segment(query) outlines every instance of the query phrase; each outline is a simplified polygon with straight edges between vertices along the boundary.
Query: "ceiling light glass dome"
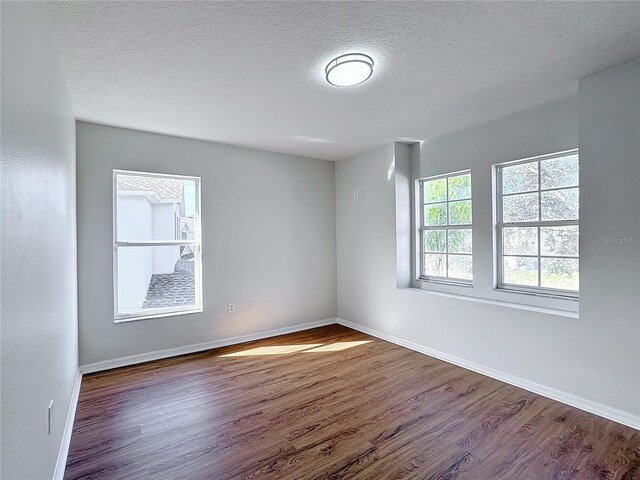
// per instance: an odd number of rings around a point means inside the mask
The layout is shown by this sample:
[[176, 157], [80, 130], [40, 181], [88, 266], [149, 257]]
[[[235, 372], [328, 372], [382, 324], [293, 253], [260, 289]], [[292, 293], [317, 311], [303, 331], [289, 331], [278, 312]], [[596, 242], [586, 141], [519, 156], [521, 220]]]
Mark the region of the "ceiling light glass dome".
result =
[[368, 55], [357, 53], [352, 53], [337, 57], [330, 62], [326, 67], [325, 72], [327, 81], [334, 86], [345, 87], [357, 85], [364, 82], [372, 75], [374, 62]]

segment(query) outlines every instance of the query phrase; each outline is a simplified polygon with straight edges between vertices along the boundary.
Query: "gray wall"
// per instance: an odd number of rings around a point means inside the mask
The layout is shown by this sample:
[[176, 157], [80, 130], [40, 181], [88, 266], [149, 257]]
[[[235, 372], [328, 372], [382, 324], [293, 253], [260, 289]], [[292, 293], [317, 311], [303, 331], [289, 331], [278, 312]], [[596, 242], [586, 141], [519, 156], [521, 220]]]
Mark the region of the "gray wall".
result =
[[600, 396], [636, 414], [640, 414], [640, 60], [581, 79], [579, 88], [581, 213], [580, 231], [581, 267], [581, 329], [574, 333], [575, 348], [590, 359], [587, 370], [577, 373], [583, 382], [592, 381], [595, 387], [606, 389], [610, 393], [600, 392]]
[[[469, 168], [473, 170], [475, 275], [479, 288], [491, 289], [491, 164], [579, 146], [581, 150], [581, 285], [580, 318], [475, 301], [418, 290], [396, 288], [396, 183], [389, 173], [396, 151], [391, 144], [336, 163], [338, 298], [338, 317], [372, 328], [498, 371], [636, 415], [640, 414], [640, 277], [640, 245], [603, 246], [602, 236], [640, 236], [639, 215], [640, 150], [638, 146], [638, 62], [581, 81], [579, 99], [572, 98], [438, 138], [422, 145], [415, 176]], [[366, 190], [365, 200], [353, 201], [353, 190]], [[567, 309], [563, 303], [546, 306]]]
[[[330, 162], [79, 122], [77, 126], [79, 325], [81, 365], [142, 353], [217, 340], [336, 317], [335, 216], [334, 164]], [[112, 169], [121, 169], [201, 176], [202, 180], [203, 293], [204, 313], [114, 324], [113, 318], [112, 221]], [[237, 313], [227, 314], [227, 302], [237, 302]], [[256, 311], [248, 311], [249, 298], [256, 299]]]
[[[3, 479], [50, 479], [53, 475], [77, 369], [75, 140], [75, 124], [66, 85], [62, 75], [44, 4], [40, 2], [2, 2], [1, 93], [1, 263], [1, 423], [1, 475]], [[54, 399], [54, 426], [51, 435], [47, 436], [47, 407]]]

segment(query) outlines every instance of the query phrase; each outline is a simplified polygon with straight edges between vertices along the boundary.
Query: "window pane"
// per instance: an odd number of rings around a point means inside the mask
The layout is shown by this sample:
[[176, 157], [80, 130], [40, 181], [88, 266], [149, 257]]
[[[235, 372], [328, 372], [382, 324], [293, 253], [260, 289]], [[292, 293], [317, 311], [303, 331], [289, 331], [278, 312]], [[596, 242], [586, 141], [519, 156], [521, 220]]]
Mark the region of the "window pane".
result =
[[546, 160], [541, 160], [541, 189], [578, 186], [579, 175], [578, 154]]
[[503, 222], [536, 221], [538, 220], [538, 193], [526, 194], [512, 195], [503, 197], [503, 210], [502, 214], [503, 218]]
[[575, 226], [545, 227], [541, 227], [541, 254], [553, 256], [578, 256], [579, 248], [579, 229], [577, 225]]
[[446, 225], [447, 221], [446, 203], [439, 204], [424, 205], [424, 225], [431, 226]]
[[546, 192], [542, 192], [541, 204], [542, 206], [542, 220], [577, 220], [579, 215], [579, 193], [577, 188], [572, 189]]
[[446, 201], [447, 197], [446, 187], [447, 188], [446, 178], [442, 178], [440, 179], [432, 180], [424, 182], [423, 186], [424, 194], [424, 203], [437, 202]]
[[448, 249], [449, 253], [472, 253], [472, 229], [452, 229], [448, 231]]
[[473, 275], [472, 274], [472, 257], [469, 255], [449, 255], [449, 266], [448, 277], [451, 278], [466, 279], [471, 280]]
[[503, 256], [503, 283], [515, 285], [534, 286], [538, 286], [538, 258], [523, 257]]
[[423, 232], [424, 245], [423, 246], [425, 252], [445, 252], [446, 236], [446, 230], [427, 230]]
[[470, 199], [465, 201], [458, 201], [449, 203], [449, 224], [453, 225], [472, 224], [472, 203]]
[[466, 174], [464, 175], [457, 176], [448, 178], [449, 186], [449, 200], [467, 199], [471, 198], [471, 174]]
[[187, 306], [195, 307], [195, 279], [194, 254], [189, 247], [173, 246], [164, 246], [144, 247], [119, 247], [117, 252], [118, 314], [139, 314], [149, 309], [166, 307]]
[[424, 254], [424, 258], [423, 275], [430, 276], [446, 277], [446, 255], [442, 254]]
[[579, 261], [576, 259], [567, 259], [541, 258], [542, 279], [541, 286], [549, 288], [554, 288], [566, 290], [579, 291]]
[[525, 163], [512, 166], [502, 167], [502, 193], [505, 194], [538, 190], [538, 162], [533, 160], [533, 162]]
[[502, 229], [503, 231], [503, 253], [507, 255], [538, 255], [538, 241], [537, 228], [533, 227], [506, 227]]
[[117, 174], [117, 236], [119, 241], [180, 240], [195, 240], [196, 181], [190, 180], [123, 174]]

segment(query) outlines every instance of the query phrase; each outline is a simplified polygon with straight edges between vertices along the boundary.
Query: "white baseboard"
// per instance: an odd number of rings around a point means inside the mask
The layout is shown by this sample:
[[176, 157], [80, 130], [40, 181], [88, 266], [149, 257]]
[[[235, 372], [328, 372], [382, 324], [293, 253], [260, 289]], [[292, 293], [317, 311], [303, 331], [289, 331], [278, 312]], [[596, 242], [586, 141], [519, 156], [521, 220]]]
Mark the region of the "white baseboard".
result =
[[161, 359], [218, 348], [222, 347], [276, 336], [328, 325], [337, 323], [336, 318], [330, 318], [322, 320], [276, 329], [224, 339], [172, 348], [112, 359], [80, 366], [80, 373], [85, 374], [92, 373]]
[[82, 374], [78, 368], [75, 379], [65, 424], [54, 473], [53, 480], [62, 480], [64, 476], [71, 439], [76, 410], [79, 398], [80, 386], [81, 386]]
[[404, 339], [337, 317], [337, 323], [390, 342], [444, 361], [498, 380], [524, 389], [540, 395], [577, 408], [638, 430], [640, 430], [640, 417], [624, 411], [613, 408], [549, 387], [516, 377], [512, 375], [486, 367], [482, 365], [429, 348]]

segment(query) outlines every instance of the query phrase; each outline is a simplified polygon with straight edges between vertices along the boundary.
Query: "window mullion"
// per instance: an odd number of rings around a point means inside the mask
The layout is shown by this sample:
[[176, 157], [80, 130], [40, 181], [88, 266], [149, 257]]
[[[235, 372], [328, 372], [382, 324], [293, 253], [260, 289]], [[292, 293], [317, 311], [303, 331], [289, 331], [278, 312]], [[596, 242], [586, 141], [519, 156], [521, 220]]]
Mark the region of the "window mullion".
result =
[[457, 230], [472, 229], [472, 224], [462, 224], [458, 225], [446, 225], [430, 226], [426, 226], [420, 227], [420, 230], [426, 231], [433, 230], [444, 230], [448, 229], [453, 230]]
[[[541, 182], [542, 177], [541, 172], [542, 165], [541, 164], [541, 160], [538, 160], [538, 210], [538, 220], [542, 222], [542, 212], [541, 191], [542, 187]], [[537, 264], [538, 274], [538, 287], [541, 287], [541, 277], [542, 273], [541, 268], [541, 260], [540, 256], [541, 250], [541, 243], [540, 245], [541, 237], [540, 233], [541, 229], [539, 225], [536, 229], [537, 236], [538, 258]]]
[[419, 265], [420, 271], [419, 275], [421, 276], [423, 274], [424, 270], [424, 257], [425, 253], [424, 246], [424, 231], [420, 230], [419, 239], [420, 244], [419, 247], [418, 252], [419, 250], [420, 260]]
[[504, 228], [505, 227], [552, 227], [571, 226], [575, 226], [579, 225], [579, 220], [549, 220], [545, 221], [535, 221], [519, 222], [497, 223], [497, 226]]
[[420, 180], [419, 185], [419, 195], [420, 215], [420, 219], [419, 223], [420, 227], [419, 238], [420, 245], [418, 250], [420, 253], [420, 258], [419, 262], [413, 262], [418, 263], [420, 270], [418, 277], [421, 277], [425, 271], [425, 267], [424, 263], [425, 259], [424, 244], [424, 232], [423, 227], [425, 226], [424, 217], [424, 182]]
[[449, 275], [449, 260], [448, 239], [449, 231], [448, 227], [445, 231], [445, 269], [446, 267], [445, 275], [448, 279]]
[[445, 231], [445, 276], [449, 279], [449, 256], [448, 243], [449, 229], [448, 227], [450, 223], [450, 207], [449, 184], [449, 177], [447, 177], [445, 181], [446, 187], [446, 223], [447, 227]]
[[198, 241], [185, 240], [167, 241], [117, 241], [113, 243], [115, 247], [151, 247], [174, 246], [194, 246], [199, 245]]
[[496, 283], [496, 287], [502, 284], [504, 275], [503, 268], [503, 233], [502, 229], [503, 217], [503, 201], [502, 168], [498, 166], [495, 173], [496, 175], [496, 189], [495, 193], [496, 199], [496, 226], [495, 232], [497, 245], [496, 252], [495, 266], [497, 275]]

